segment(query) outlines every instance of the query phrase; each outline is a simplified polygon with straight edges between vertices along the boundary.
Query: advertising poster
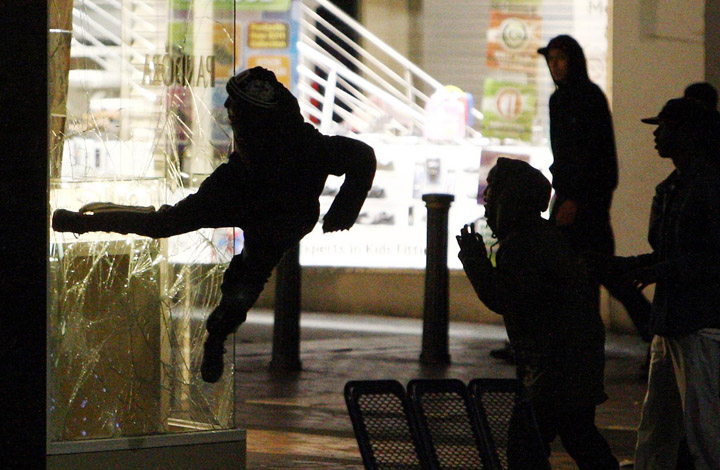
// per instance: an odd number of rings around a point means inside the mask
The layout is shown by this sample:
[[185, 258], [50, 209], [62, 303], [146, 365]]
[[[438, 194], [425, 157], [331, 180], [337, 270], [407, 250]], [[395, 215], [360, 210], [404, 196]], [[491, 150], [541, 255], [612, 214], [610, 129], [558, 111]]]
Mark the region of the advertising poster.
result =
[[238, 38], [242, 42], [243, 54], [242, 67], [247, 68], [261, 66], [273, 71], [280, 82], [293, 91], [297, 78], [295, 68], [297, 61], [298, 13], [296, 8], [291, 8], [290, 0], [275, 0], [271, 2], [265, 2], [262, 9], [258, 6], [251, 6], [251, 4], [261, 2], [244, 2], [238, 3], [238, 9], [248, 11], [238, 11], [238, 17], [244, 19], [244, 34]]
[[[256, 11], [285, 12], [290, 10], [291, 0], [235, 0], [237, 10]], [[232, 4], [232, 0], [223, 0]]]
[[537, 49], [542, 46], [542, 17], [533, 14], [517, 13], [492, 10], [490, 14], [490, 22], [487, 34], [487, 66], [495, 69], [510, 70], [532, 74], [536, 73], [538, 56]]
[[608, 26], [608, 19], [607, 12], [608, 0], [599, 0], [591, 3], [586, 0], [573, 0], [573, 24], [572, 35], [583, 47], [587, 62], [589, 78], [607, 93], [607, 78], [608, 40], [607, 36]]
[[242, 63], [242, 50], [241, 43], [232, 40], [233, 37], [238, 37], [242, 35], [242, 24], [229, 21], [218, 22], [213, 24], [213, 49], [215, 60], [215, 75], [218, 80], [225, 81], [233, 76], [236, 63]]
[[521, 84], [489, 78], [485, 81], [482, 111], [484, 115], [482, 132], [484, 136], [505, 139], [513, 139], [523, 141], [531, 140], [532, 125], [536, 111], [536, 86], [532, 84]]

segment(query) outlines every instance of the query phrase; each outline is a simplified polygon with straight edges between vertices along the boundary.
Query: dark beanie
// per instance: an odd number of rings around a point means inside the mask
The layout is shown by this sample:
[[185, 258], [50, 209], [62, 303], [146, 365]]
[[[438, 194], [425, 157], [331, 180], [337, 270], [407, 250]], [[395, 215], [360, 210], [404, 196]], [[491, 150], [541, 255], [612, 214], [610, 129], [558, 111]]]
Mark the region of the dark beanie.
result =
[[226, 87], [229, 97], [234, 100], [243, 101], [262, 108], [276, 108], [282, 96], [283, 85], [278, 82], [275, 75], [272, 71], [258, 66], [244, 71], [238, 74], [229, 80]]
[[492, 185], [493, 191], [502, 197], [506, 201], [534, 212], [544, 212], [548, 207], [551, 191], [551, 185], [547, 178], [538, 170], [522, 160], [500, 157], [488, 177], [488, 183]]

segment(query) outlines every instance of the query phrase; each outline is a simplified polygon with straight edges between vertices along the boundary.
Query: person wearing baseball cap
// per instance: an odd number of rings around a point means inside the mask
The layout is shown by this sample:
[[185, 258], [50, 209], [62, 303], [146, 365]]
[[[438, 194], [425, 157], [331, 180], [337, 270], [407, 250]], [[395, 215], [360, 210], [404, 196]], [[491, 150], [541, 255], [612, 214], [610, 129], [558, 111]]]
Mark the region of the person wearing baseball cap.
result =
[[619, 464], [595, 424], [595, 408], [607, 399], [604, 389], [604, 354], [605, 332], [599, 311], [591, 306], [593, 285], [583, 262], [558, 229], [542, 217], [541, 213], [547, 209], [552, 186], [542, 173], [525, 162], [506, 158], [499, 158], [496, 165], [490, 170], [484, 195], [486, 202], [485, 211], [488, 225], [500, 243], [493, 267], [482, 238], [475, 230], [474, 224], [465, 226], [456, 238], [460, 248], [459, 256], [466, 274], [479, 298], [487, 307], [502, 316], [515, 355], [516, 371], [528, 392], [545, 448], [538, 453], [546, 460], [529, 461], [531, 449], [518, 449], [508, 445], [509, 468], [548, 469], [547, 458], [550, 454], [550, 443], [559, 437], [568, 453], [577, 463], [580, 469], [617, 469]]
[[713, 112], [697, 100], [688, 98], [676, 98], [668, 101], [657, 115], [642, 119], [643, 123], [657, 126], [653, 133], [659, 157], [671, 160], [676, 169], [658, 185], [652, 202], [648, 240], [653, 252], [633, 257], [614, 257], [615, 268], [625, 281], [641, 288], [654, 283], [655, 288], [650, 326], [653, 334], [651, 366], [638, 434], [634, 469], [676, 468], [679, 446], [684, 436], [695, 468], [706, 470], [720, 468], [720, 425], [720, 300], [720, 163], [715, 142], [717, 129]]
[[373, 149], [360, 141], [342, 136], [325, 136], [303, 120], [297, 100], [277, 79], [272, 71], [258, 66], [240, 73], [229, 80], [226, 86], [228, 96], [225, 105], [233, 132], [234, 152], [201, 185], [195, 193], [173, 205], [164, 205], [160, 208], [119, 206], [111, 203], [93, 203], [74, 211], [59, 209], [53, 213], [52, 226], [55, 231], [80, 233], [98, 231], [139, 234], [155, 238], [163, 238], [204, 228], [237, 227], [243, 229], [243, 251], [234, 256], [224, 274], [219, 304], [208, 317], [206, 324], [208, 335], [205, 341], [201, 372], [204, 381], [214, 383], [222, 377], [224, 366], [224, 341], [245, 321], [247, 311], [254, 305], [272, 271], [287, 250], [295, 246], [318, 222], [320, 211], [319, 199], [329, 175], [346, 176], [322, 222], [322, 231], [330, 232], [350, 229], [354, 224], [374, 179], [376, 163]]

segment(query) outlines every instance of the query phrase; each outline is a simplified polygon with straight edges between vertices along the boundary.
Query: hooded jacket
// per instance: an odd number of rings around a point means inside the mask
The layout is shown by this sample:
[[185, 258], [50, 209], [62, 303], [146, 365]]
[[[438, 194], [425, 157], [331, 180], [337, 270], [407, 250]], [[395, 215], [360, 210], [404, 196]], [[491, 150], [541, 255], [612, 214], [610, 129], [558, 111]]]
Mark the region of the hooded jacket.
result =
[[603, 383], [604, 361], [604, 327], [597, 309], [592, 308], [591, 284], [585, 266], [558, 230], [540, 216], [540, 212], [546, 207], [550, 189], [549, 184], [539, 172], [523, 162], [499, 159], [488, 180], [490, 189], [488, 204], [497, 204], [494, 231], [499, 234], [500, 244], [494, 268], [486, 257], [472, 255], [473, 251], [461, 250], [459, 256], [469, 280], [481, 301], [489, 308], [502, 316], [516, 357], [518, 373], [529, 393], [534, 406], [549, 409], [556, 407], [572, 408], [597, 405], [606, 399]]
[[582, 206], [598, 211], [608, 213], [612, 200], [612, 193], [617, 186], [618, 178], [617, 158], [612, 120], [607, 100], [601, 89], [589, 79], [585, 56], [581, 47], [572, 37], [564, 35], [555, 38], [539, 52], [547, 57], [547, 51], [551, 48], [559, 48], [568, 55], [569, 67], [567, 78], [563, 83], [555, 82], [557, 89], [551, 96], [549, 104], [550, 120], [550, 137], [554, 160], [550, 168], [553, 178], [553, 185], [559, 198], [575, 200]]

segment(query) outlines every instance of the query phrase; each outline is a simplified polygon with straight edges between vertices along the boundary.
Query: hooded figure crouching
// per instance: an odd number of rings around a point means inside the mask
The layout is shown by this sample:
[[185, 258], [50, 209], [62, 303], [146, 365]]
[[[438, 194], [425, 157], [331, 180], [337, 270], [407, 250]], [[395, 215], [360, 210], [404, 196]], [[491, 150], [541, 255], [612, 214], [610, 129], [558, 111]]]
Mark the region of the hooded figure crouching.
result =
[[465, 271], [479, 298], [488, 308], [503, 316], [509, 340], [514, 350], [517, 373], [528, 391], [548, 457], [551, 442], [559, 435], [565, 448], [582, 469], [618, 469], [618, 463], [605, 440], [595, 427], [595, 407], [607, 399], [604, 389], [604, 326], [597, 310], [592, 304], [592, 283], [583, 262], [556, 227], [540, 216], [549, 204], [551, 185], [541, 172], [522, 161], [500, 158], [488, 175], [488, 185], [485, 192], [487, 223], [499, 241], [495, 268], [488, 257], [484, 242], [473, 225], [465, 226], [457, 238], [460, 248], [459, 256]]

